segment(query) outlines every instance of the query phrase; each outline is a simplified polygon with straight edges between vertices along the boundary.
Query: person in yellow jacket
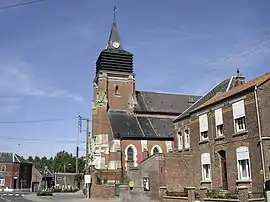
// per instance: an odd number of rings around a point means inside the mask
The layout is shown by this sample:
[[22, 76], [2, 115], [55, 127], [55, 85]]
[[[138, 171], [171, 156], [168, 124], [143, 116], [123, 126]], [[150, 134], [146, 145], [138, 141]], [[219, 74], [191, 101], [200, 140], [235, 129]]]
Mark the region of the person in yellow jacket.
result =
[[129, 181], [129, 187], [131, 191], [134, 187], [135, 185], [135, 182], [132, 180]]

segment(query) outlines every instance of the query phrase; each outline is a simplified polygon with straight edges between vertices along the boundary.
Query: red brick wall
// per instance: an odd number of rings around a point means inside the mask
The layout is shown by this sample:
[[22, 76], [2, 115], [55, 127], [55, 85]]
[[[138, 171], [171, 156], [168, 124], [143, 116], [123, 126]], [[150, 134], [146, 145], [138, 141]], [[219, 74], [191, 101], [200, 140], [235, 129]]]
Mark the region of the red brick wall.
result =
[[[226, 153], [227, 171], [228, 183], [228, 190], [231, 192], [235, 192], [237, 186], [241, 185], [245, 185], [249, 186], [252, 192], [262, 192], [263, 182], [261, 171], [262, 167], [260, 150], [258, 142], [258, 128], [254, 95], [254, 90], [249, 91], [226, 100], [222, 102], [204, 109], [203, 110], [208, 110], [208, 120], [209, 132], [208, 130], [209, 141], [204, 142], [200, 142], [198, 112], [195, 113], [185, 119], [178, 122], [179, 129], [183, 130], [185, 126], [189, 128], [190, 132], [191, 151], [183, 151], [180, 153], [188, 153], [192, 152], [194, 156], [193, 161], [195, 184], [196, 187], [205, 186], [222, 189], [222, 184], [220, 158], [219, 151], [224, 150]], [[250, 155], [251, 167], [251, 174], [252, 182], [245, 182], [245, 184], [240, 184], [237, 180], [237, 169], [236, 148], [241, 146], [248, 146]], [[238, 135], [234, 135], [234, 130], [232, 106], [231, 101], [232, 101], [238, 98], [244, 98], [247, 130], [245, 133]], [[201, 163], [201, 159], [200, 155], [205, 152], [210, 153], [212, 165], [211, 164], [212, 183], [201, 182], [202, 174]], [[224, 134], [224, 138], [216, 138], [214, 115], [214, 111], [213, 107], [217, 107], [222, 103], [223, 114]], [[269, 125], [269, 116], [270, 108], [265, 107], [262, 112], [265, 118], [260, 120], [264, 122], [264, 135], [270, 134], [267, 128]], [[259, 102], [264, 105], [269, 102], [270, 90], [261, 92]], [[268, 177], [270, 176], [270, 173], [267, 167]], [[268, 146], [265, 153], [269, 153]], [[175, 144], [177, 144], [177, 138], [175, 138]], [[269, 161], [270, 163], [270, 156]]]
[[188, 186], [194, 186], [194, 182], [193, 175], [194, 175], [192, 166], [193, 164], [193, 155], [185, 155], [177, 153], [165, 153], [167, 154], [162, 154], [151, 156], [147, 159], [142, 162], [141, 163], [138, 171], [134, 172], [129, 172], [130, 179], [135, 181], [135, 184], [139, 185], [143, 177], [148, 177], [150, 180], [150, 192], [146, 195], [152, 199], [157, 199], [159, 196], [159, 187], [164, 186], [170, 189], [177, 191], [184, 191], [184, 188]]
[[186, 197], [176, 197], [164, 196], [162, 200], [162, 202], [187, 202], [188, 200], [188, 198]]
[[104, 179], [109, 180], [120, 179], [120, 175], [121, 175], [120, 171], [111, 171], [105, 170], [107, 171], [99, 171], [99, 172], [92, 175], [92, 180], [91, 193], [91, 197], [98, 198], [114, 198], [115, 196], [115, 187], [112, 185], [101, 185], [97, 184], [97, 176], [99, 176], [103, 181]]
[[5, 178], [5, 186], [1, 186], [4, 187], [14, 188], [13, 187], [13, 181], [14, 177], [18, 177], [17, 184], [18, 182], [17, 187], [19, 186], [19, 178], [20, 164], [18, 163], [1, 163], [1, 165], [6, 165], [6, 172], [4, 172]]
[[169, 153], [168, 153], [164, 155], [164, 160], [160, 160], [161, 179], [162, 185], [166, 186], [169, 189], [177, 190], [179, 191], [183, 191], [185, 187], [192, 186], [194, 186], [193, 161], [193, 155], [189, 154]]
[[115, 196], [115, 188], [112, 184], [111, 186], [109, 185], [93, 185], [92, 188], [91, 193], [91, 197], [96, 198], [114, 198]]
[[[126, 159], [125, 152], [126, 148], [130, 145], [134, 145], [136, 147], [137, 151], [137, 159], [138, 159], [137, 163], [139, 163], [144, 160], [146, 155], [142, 150], [141, 140], [123, 140], [121, 144], [123, 153], [123, 164], [125, 164], [125, 157]], [[167, 150], [166, 145], [166, 141], [162, 140], [147, 140], [147, 145], [148, 153], [149, 157], [151, 155], [151, 151], [153, 147], [157, 145], [161, 148], [163, 153], [166, 153]]]

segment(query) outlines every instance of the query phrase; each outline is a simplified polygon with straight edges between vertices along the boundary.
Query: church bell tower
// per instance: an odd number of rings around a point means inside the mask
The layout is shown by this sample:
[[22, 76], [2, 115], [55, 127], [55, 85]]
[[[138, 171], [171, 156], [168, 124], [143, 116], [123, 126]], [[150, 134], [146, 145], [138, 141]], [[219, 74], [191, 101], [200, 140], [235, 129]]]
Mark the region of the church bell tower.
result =
[[113, 21], [108, 41], [104, 50], [102, 50], [96, 62], [96, 74], [94, 80], [93, 91], [94, 93], [92, 107], [92, 134], [95, 140], [95, 149], [94, 147], [96, 158], [95, 163], [97, 168], [106, 168], [108, 162], [109, 146], [110, 146], [109, 142], [113, 140], [113, 135], [111, 132], [109, 120], [108, 116], [109, 110], [133, 110], [134, 105], [135, 85], [135, 76], [133, 72], [133, 55], [124, 49], [123, 45], [120, 39], [116, 18], [116, 9], [114, 6]]

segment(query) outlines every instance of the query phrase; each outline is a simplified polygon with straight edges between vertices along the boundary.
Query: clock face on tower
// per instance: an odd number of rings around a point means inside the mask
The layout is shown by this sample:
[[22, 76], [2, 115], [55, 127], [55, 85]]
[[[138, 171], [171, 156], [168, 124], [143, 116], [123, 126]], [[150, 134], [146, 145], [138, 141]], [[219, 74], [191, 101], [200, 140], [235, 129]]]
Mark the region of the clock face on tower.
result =
[[114, 48], [119, 48], [120, 44], [117, 42], [113, 42], [113, 44], [112, 44]]

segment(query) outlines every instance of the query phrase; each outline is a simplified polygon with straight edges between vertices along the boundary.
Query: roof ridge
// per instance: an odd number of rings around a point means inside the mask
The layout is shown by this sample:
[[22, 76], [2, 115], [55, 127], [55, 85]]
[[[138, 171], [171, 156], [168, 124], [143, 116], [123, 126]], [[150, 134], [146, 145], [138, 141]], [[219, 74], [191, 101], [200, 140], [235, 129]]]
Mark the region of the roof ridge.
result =
[[138, 120], [137, 116], [135, 114], [134, 116], [135, 118], [141, 131], [142, 131], [143, 136], [145, 136], [145, 134], [139, 121]]
[[16, 153], [13, 153], [19, 163], [21, 162], [18, 157]]
[[174, 121], [180, 118], [182, 114], [186, 113], [188, 110], [189, 110], [196, 104], [201, 100], [209, 93], [214, 89], [222, 82], [230, 78], [231, 80], [233, 76], [229, 76], [231, 77], [227, 77], [220, 81], [213, 87], [202, 96], [194, 103], [184, 111], [178, 116], [172, 120]]
[[153, 91], [141, 90], [137, 90], [135, 91], [142, 93], [140, 92], [145, 93], [149, 93], [162, 94], [175, 95], [179, 95], [194, 96], [202, 96], [198, 94], [181, 93], [174, 92], [162, 91]]
[[206, 102], [202, 104], [196, 108], [191, 111], [195, 111], [198, 110], [222, 100], [223, 100], [239, 93], [247, 90], [253, 87], [262, 85], [264, 83], [269, 80], [270, 80], [270, 72], [268, 72], [245, 83], [241, 85], [234, 87], [228, 91], [224, 92], [220, 94], [217, 94]]
[[147, 111], [149, 111], [149, 110], [145, 101], [145, 100], [144, 96], [140, 93], [140, 94], [142, 98], [142, 100], [144, 104]]
[[149, 122], [156, 136], [158, 136], [157, 132], [149, 118], [148, 116], [147, 119]]

